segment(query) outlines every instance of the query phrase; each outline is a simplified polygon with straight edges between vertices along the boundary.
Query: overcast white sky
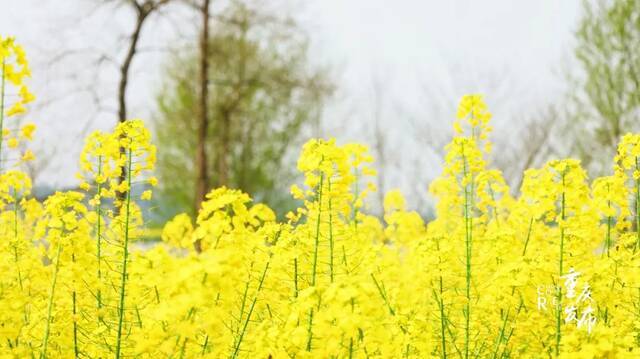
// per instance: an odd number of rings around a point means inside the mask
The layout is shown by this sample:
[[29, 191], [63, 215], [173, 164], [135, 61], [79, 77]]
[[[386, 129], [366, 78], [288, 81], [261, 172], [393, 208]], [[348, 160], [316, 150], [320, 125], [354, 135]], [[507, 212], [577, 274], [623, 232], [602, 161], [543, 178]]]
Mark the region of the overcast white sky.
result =
[[[571, 65], [573, 34], [581, 9], [580, 0], [483, 0], [428, 0], [317, 0], [299, 1], [276, 0], [291, 4], [292, 12], [309, 34], [311, 41], [311, 57], [314, 62], [333, 66], [340, 92], [325, 114], [325, 135], [336, 136], [340, 141], [369, 140], [372, 115], [376, 100], [372, 94], [373, 82], [383, 83], [382, 117], [394, 142], [405, 152], [414, 154], [423, 152], [417, 144], [411, 123], [425, 121], [439, 128], [449, 128], [458, 98], [464, 93], [484, 92], [499, 131], [510, 131], [523, 113], [532, 112], [561, 97], [565, 88], [562, 69]], [[0, 34], [14, 36], [25, 45], [33, 67], [33, 88], [42, 109], [33, 111], [31, 119], [39, 124], [37, 149], [41, 154], [55, 142], [58, 154], [39, 178], [40, 184], [69, 185], [74, 183], [73, 174], [83, 135], [90, 129], [111, 127], [115, 121], [112, 98], [116, 88], [116, 80], [107, 69], [97, 78], [91, 78], [87, 69], [95, 58], [85, 54], [98, 49], [113, 49], [119, 38], [130, 31], [133, 19], [127, 11], [91, 13], [98, 0], [0, 0]], [[151, 117], [159, 76], [166, 53], [149, 50], [136, 60], [134, 83], [129, 92], [131, 117]], [[176, 38], [176, 32], [192, 33], [195, 29], [179, 9], [171, 8], [172, 14], [149, 28], [143, 38], [142, 47], [155, 49]], [[105, 107], [96, 115], [91, 96], [84, 92], [67, 93], [79, 85], [87, 87], [97, 85]], [[74, 49], [80, 52], [51, 65], [52, 57], [64, 49]], [[408, 155], [397, 160], [409, 166], [420, 162]], [[396, 184], [402, 187], [414, 185], [406, 182]], [[122, 49], [116, 49], [118, 58], [122, 56]], [[425, 189], [428, 179], [421, 179]]]

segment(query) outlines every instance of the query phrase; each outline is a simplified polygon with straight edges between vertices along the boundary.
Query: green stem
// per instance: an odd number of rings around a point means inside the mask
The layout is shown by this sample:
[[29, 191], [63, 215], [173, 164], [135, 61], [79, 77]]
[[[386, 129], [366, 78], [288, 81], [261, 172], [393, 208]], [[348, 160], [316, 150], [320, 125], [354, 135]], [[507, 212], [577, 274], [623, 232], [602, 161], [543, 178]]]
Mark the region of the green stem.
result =
[[[321, 214], [322, 212], [322, 193], [324, 181], [324, 172], [321, 175], [318, 193], [318, 213], [317, 217], [316, 230], [313, 261], [312, 268], [312, 277], [311, 286], [315, 286], [316, 284], [318, 254], [320, 237]], [[308, 328], [307, 351], [311, 352], [312, 335], [313, 337], [312, 330], [314, 312], [312, 307], [309, 313]]]
[[329, 211], [329, 242], [330, 256], [329, 260], [330, 280], [332, 284], [334, 280], [334, 242], [333, 238], [332, 217], [332, 211], [331, 180], [329, 177], [328, 181], [329, 199], [328, 207]]
[[[246, 282], [241, 303], [241, 306], [239, 318], [237, 319], [238, 323], [238, 325], [241, 325], [245, 312], [245, 308], [248, 295], [249, 288], [251, 281], [251, 277], [249, 274], [249, 277]], [[236, 343], [234, 339], [233, 347], [235, 347]], [[251, 263], [251, 268], [253, 267], [253, 263]], [[238, 330], [240, 329], [238, 326]]]
[[[101, 192], [102, 184], [97, 182], [97, 190], [98, 202], [96, 210], [97, 214], [96, 232], [97, 238], [97, 269], [98, 285], [100, 285], [101, 279], [101, 242], [102, 238], [101, 231], [101, 218], [102, 214], [101, 209]], [[100, 287], [98, 287], [96, 296], [97, 300], [97, 308], [100, 309], [102, 308], [102, 300], [101, 291]], [[102, 156], [98, 156], [98, 176], [100, 177], [102, 174]]]
[[[74, 357], [77, 359], [79, 356], [78, 335], [77, 314], [77, 301], [76, 303], [77, 295], [75, 290], [76, 286], [76, 282], [74, 277], [73, 282], [74, 291], [73, 289], [72, 294], [72, 302], [73, 324], [73, 331], [74, 353]], [[72, 252], [72, 256], [71, 257], [72, 261], [72, 265], [75, 266], [75, 253]]]
[[445, 321], [444, 305], [443, 296], [443, 279], [441, 275], [439, 278], [439, 296], [436, 298], [437, 300], [440, 312], [441, 336], [442, 354], [442, 358], [447, 359], [446, 344]]
[[125, 312], [125, 295], [127, 275], [128, 250], [129, 234], [129, 221], [130, 213], [131, 191], [131, 178], [132, 156], [132, 151], [129, 147], [128, 153], [127, 166], [127, 183], [128, 185], [126, 199], [126, 205], [123, 250], [123, 261], [120, 290], [120, 296], [118, 310], [118, 328], [117, 333], [115, 358], [120, 359], [121, 355], [122, 331]]
[[353, 345], [353, 337], [350, 337], [349, 350], [349, 359], [352, 359], [353, 357], [354, 350]]
[[17, 192], [14, 187], [13, 191], [14, 205], [14, 242], [13, 246], [14, 250], [14, 258], [16, 266], [16, 270], [21, 291], [23, 289], [23, 283], [19, 264], [18, 243], [18, 218], [19, 214], [18, 209], [18, 203]]
[[180, 352], [180, 359], [183, 359], [185, 354], [186, 345], [188, 341], [188, 337], [185, 337], [182, 344]]
[[[609, 251], [611, 244], [611, 234], [612, 220], [612, 216], [607, 216], [607, 229], [605, 241], [605, 249], [607, 256], [608, 258], [609, 256]], [[612, 207], [611, 200], [608, 200], [607, 203], [609, 211], [611, 211]], [[611, 189], [609, 184], [607, 184], [607, 193], [611, 194], [610, 193]], [[603, 254], [604, 256], [604, 251]]]
[[[501, 358], [506, 358], [504, 357], [510, 358], [509, 354], [510, 352], [508, 346], [510, 340], [515, 330], [515, 327], [512, 327], [508, 334], [504, 339], [504, 347], [501, 354], [496, 357]], [[517, 311], [516, 314], [516, 318], [524, 306], [524, 302], [521, 296], [521, 301]]]
[[298, 298], [298, 291], [299, 293], [298, 284], [298, 257], [294, 258], [294, 297]]
[[446, 344], [446, 331], [445, 333], [446, 322], [444, 306], [444, 290], [442, 272], [442, 265], [443, 261], [440, 255], [441, 251], [440, 245], [440, 239], [436, 237], [436, 248], [438, 252], [439, 272], [439, 295], [436, 294], [435, 290], [433, 290], [436, 301], [438, 304], [440, 312], [441, 336], [442, 353], [441, 358], [446, 359], [447, 355]]
[[[566, 209], [565, 183], [565, 179], [566, 173], [562, 172], [562, 186], [561, 209], [561, 214], [562, 224], [560, 228], [560, 245], [559, 268], [559, 279], [563, 274], [563, 258], [564, 250], [565, 224], [564, 222], [566, 218], [565, 207]], [[560, 349], [561, 334], [562, 306], [561, 302], [562, 296], [562, 288], [558, 283], [557, 294], [556, 323], [556, 346], [555, 350], [557, 355], [559, 355]]]
[[[500, 228], [499, 213], [498, 215], [497, 208], [497, 203], [493, 208], [494, 217], [496, 221], [497, 227]], [[495, 196], [495, 194], [492, 187], [491, 186], [490, 182], [488, 186], [489, 187], [489, 191], [493, 202], [496, 203]], [[491, 207], [489, 207], [489, 213], [491, 213]]]
[[309, 313], [308, 328], [308, 336], [306, 348], [307, 352], [311, 352], [312, 346], [312, 340], [313, 336], [312, 329], [313, 320], [314, 312], [313, 308], [311, 308]]
[[202, 346], [201, 356], [202, 355], [203, 357], [206, 353], [207, 347], [208, 347], [208, 343], [209, 339], [208, 334], [205, 334], [205, 340]]
[[51, 284], [49, 297], [48, 301], [47, 318], [40, 357], [40, 359], [46, 359], [46, 353], [49, 336], [52, 313], [53, 304], [56, 284], [59, 267], [59, 262], [61, 250], [60, 244], [58, 244], [56, 255], [54, 271]]
[[267, 262], [263, 271], [257, 290], [250, 307], [243, 325], [242, 330], [238, 338], [234, 347], [234, 351], [230, 357], [234, 359], [236, 358], [239, 352], [242, 341], [244, 337], [253, 312], [260, 292], [264, 282], [269, 266], [269, 262]]
[[379, 293], [388, 309], [389, 313], [393, 316], [395, 316], [395, 312], [391, 305], [390, 304], [386, 295], [386, 293], [377, 280], [373, 273], [370, 274], [377, 288]]
[[22, 276], [21, 278], [21, 273], [19, 265], [19, 256], [17, 247], [17, 243], [13, 245], [14, 253], [14, 261], [16, 265], [16, 273], [17, 271], [19, 285], [21, 290], [24, 290], [23, 285]]
[[314, 251], [311, 286], [315, 286], [316, 282], [317, 267], [318, 257], [318, 253], [320, 237], [321, 214], [322, 210], [322, 192], [324, 180], [324, 174], [321, 174], [321, 176], [318, 193], [318, 212], [317, 219], [315, 240]]
[[74, 352], [74, 357], [77, 358], [79, 357], [78, 336], [77, 315], [76, 293], [74, 290], [72, 293], [72, 301], [73, 323], [73, 330]]
[[[354, 178], [355, 176], [354, 185], [354, 199], [352, 203], [352, 220], [354, 224], [354, 228], [357, 234], [358, 226], [357, 219], [358, 209], [356, 205], [358, 199], [359, 193], [358, 167], [354, 168]], [[381, 190], [383, 189], [378, 189]]]
[[[605, 245], [606, 245], [606, 252], [608, 258], [610, 256], [611, 238], [612, 218], [611, 216], [607, 216], [607, 229]], [[609, 207], [611, 207], [610, 204], [610, 200], [609, 203]]]
[[[465, 316], [465, 359], [468, 359], [469, 355], [470, 324], [471, 281], [471, 266], [472, 244], [472, 232], [473, 220], [470, 213], [471, 200], [470, 197], [472, 194], [469, 188], [469, 184], [464, 184], [464, 202], [465, 236], [466, 258], [466, 291]], [[463, 180], [466, 180], [468, 175], [467, 162], [464, 150], [464, 145], [462, 145], [463, 173]], [[473, 183], [473, 177], [471, 174], [471, 186]]]
[[[390, 314], [395, 317], [396, 316], [396, 312], [395, 311], [392, 307], [389, 301], [384, 284], [383, 282], [379, 282], [375, 277], [373, 273], [370, 274], [377, 288], [379, 293], [388, 309]], [[401, 324], [399, 324], [399, 327], [404, 334], [407, 334], [407, 329]]]
[[532, 230], [533, 221], [534, 221], [533, 217], [531, 217], [529, 225], [526, 239], [522, 255], [523, 257], [526, 253], [527, 247], [531, 236]]
[[498, 352], [501, 344], [504, 338], [506, 325], [509, 315], [509, 311], [507, 311], [506, 315], [504, 318], [499, 335], [497, 340], [492, 358], [498, 358]]

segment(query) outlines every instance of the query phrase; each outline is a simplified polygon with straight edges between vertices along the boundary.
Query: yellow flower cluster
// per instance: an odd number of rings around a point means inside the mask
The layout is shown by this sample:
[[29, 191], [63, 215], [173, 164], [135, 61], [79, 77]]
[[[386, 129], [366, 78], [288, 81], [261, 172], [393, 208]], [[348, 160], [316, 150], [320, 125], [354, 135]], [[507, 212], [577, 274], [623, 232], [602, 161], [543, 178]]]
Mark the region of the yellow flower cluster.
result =
[[14, 116], [26, 112], [24, 105], [30, 103], [35, 99], [34, 95], [30, 93], [28, 89], [24, 83], [24, 79], [31, 76], [30, 70], [25, 53], [22, 47], [16, 43], [12, 37], [4, 38], [0, 36], [0, 61], [2, 64], [2, 88], [4, 92], [6, 83], [13, 85], [18, 91], [18, 99], [7, 109], [6, 116]]
[[[25, 124], [20, 131], [13, 131], [5, 125], [5, 118], [21, 115], [27, 112], [25, 105], [35, 100], [35, 96], [30, 92], [25, 83], [25, 79], [31, 76], [30, 70], [25, 53], [22, 47], [16, 43], [12, 37], [5, 38], [0, 35], [0, 169], [2, 168], [3, 156], [3, 144], [6, 138], [7, 146], [11, 149], [17, 149], [22, 141], [29, 141], [33, 139], [33, 134], [35, 130], [35, 125], [31, 123]], [[33, 160], [35, 155], [29, 150], [25, 150], [20, 160], [24, 162]]]
[[[487, 158], [490, 113], [479, 95], [462, 98], [456, 123], [469, 131], [459, 131], [448, 146], [443, 174], [429, 186], [436, 203], [436, 218], [427, 223], [415, 212], [408, 210], [400, 190], [390, 191], [385, 197], [383, 219], [367, 214], [366, 196], [373, 191], [371, 157], [364, 145], [339, 145], [333, 140], [310, 140], [303, 148], [297, 165], [305, 178], [290, 191], [302, 204], [281, 223], [266, 205], [253, 204], [248, 194], [226, 187], [211, 190], [195, 220], [182, 213], [165, 225], [161, 243], [149, 249], [134, 242], [145, 223], [135, 200], [147, 200], [157, 180], [147, 175], [155, 162], [155, 149], [141, 120], [123, 122], [111, 133], [90, 134], [79, 162], [83, 193], [73, 191], [54, 194], [41, 203], [30, 197], [30, 179], [15, 169], [0, 174], [0, 284], [0, 356], [10, 358], [126, 357], [229, 358], [368, 358], [487, 357], [638, 358], [640, 354], [640, 136], [626, 135], [620, 145], [612, 175], [590, 181], [577, 160], [556, 160], [526, 171], [519, 197], [514, 197], [499, 171], [490, 167]], [[580, 272], [578, 287], [567, 289], [565, 277]]]
[[[128, 193], [132, 184], [142, 184], [146, 183], [153, 187], [158, 183], [154, 176], [143, 182], [139, 181], [142, 174], [153, 169], [156, 158], [156, 148], [151, 143], [149, 130], [145, 128], [142, 119], [133, 119], [119, 124], [112, 133], [104, 133], [96, 130], [87, 137], [84, 148], [80, 156], [80, 171], [76, 176], [81, 182], [80, 187], [86, 191], [91, 191], [96, 186], [95, 194], [90, 203], [93, 207], [99, 205], [103, 199], [112, 199], [117, 198], [119, 193]], [[152, 191], [146, 190], [139, 195], [142, 200], [150, 199]], [[121, 181], [125, 174], [131, 181]], [[115, 206], [119, 208], [123, 204], [116, 200]]]

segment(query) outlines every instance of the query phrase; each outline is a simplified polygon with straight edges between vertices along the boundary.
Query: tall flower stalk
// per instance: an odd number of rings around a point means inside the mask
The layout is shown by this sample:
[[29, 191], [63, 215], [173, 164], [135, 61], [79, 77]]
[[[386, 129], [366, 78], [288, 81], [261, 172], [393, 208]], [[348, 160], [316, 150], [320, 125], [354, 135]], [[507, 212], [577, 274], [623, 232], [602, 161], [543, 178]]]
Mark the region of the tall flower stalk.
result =
[[[102, 202], [101, 197], [102, 181], [98, 179], [96, 195], [97, 197], [96, 214], [97, 215], [95, 228], [96, 242], [97, 271], [98, 288], [96, 293], [97, 309], [100, 311], [103, 305], [102, 300], [102, 292], [100, 286], [102, 279], [102, 209]], [[102, 154], [98, 158], [98, 178], [102, 178]]]
[[127, 268], [129, 260], [129, 227], [131, 198], [131, 184], [132, 154], [132, 150], [130, 147], [127, 151], [127, 168], [126, 172], [127, 180], [127, 188], [125, 201], [124, 226], [124, 233], [122, 247], [123, 252], [121, 266], [121, 277], [119, 290], [118, 321], [115, 356], [118, 359], [121, 357], [122, 343], [122, 334], [125, 315], [125, 306], [127, 277]]
[[[560, 279], [563, 275], [564, 247], [565, 236], [566, 204], [566, 170], [563, 170], [561, 174], [562, 178], [561, 207], [560, 240], [559, 252], [558, 271], [558, 278]], [[556, 355], [559, 355], [560, 351], [562, 315], [562, 288], [559, 282], [556, 291], [556, 343], [555, 347]]]
[[[318, 196], [317, 203], [318, 209], [314, 242], [314, 246], [312, 270], [311, 286], [316, 286], [317, 270], [318, 256], [320, 244], [321, 223], [322, 215], [323, 186], [324, 182], [324, 172], [320, 176], [320, 181], [318, 187]], [[310, 307], [308, 317], [308, 330], [306, 349], [309, 353], [312, 349], [313, 327], [314, 309]]]
[[461, 152], [463, 165], [464, 207], [465, 239], [465, 263], [466, 285], [465, 292], [466, 296], [465, 309], [465, 324], [464, 328], [465, 332], [465, 359], [469, 358], [470, 323], [471, 309], [471, 289], [472, 251], [473, 229], [473, 219], [471, 214], [472, 202], [471, 198], [473, 191], [473, 175], [468, 172], [468, 165], [465, 153], [464, 144], [463, 142], [461, 145]]
[[[491, 116], [481, 95], [465, 95], [460, 102], [457, 113], [457, 118], [454, 124], [454, 129], [457, 135], [449, 145], [446, 158], [447, 164], [444, 171], [444, 180], [456, 188], [456, 192], [462, 194], [462, 221], [464, 225], [464, 259], [465, 297], [463, 309], [464, 321], [463, 325], [464, 335], [464, 350], [463, 355], [465, 359], [469, 359], [471, 347], [471, 317], [472, 285], [474, 226], [474, 212], [476, 208], [475, 200], [476, 192], [476, 177], [485, 172], [485, 163], [483, 159], [484, 154], [490, 152], [490, 147], [487, 142], [482, 150], [480, 146], [492, 128], [488, 124]], [[488, 185], [488, 192], [492, 191], [492, 187]], [[458, 205], [451, 204], [456, 207], [460, 210]]]
[[60, 260], [60, 255], [62, 247], [58, 243], [55, 258], [55, 262], [50, 288], [48, 299], [47, 311], [47, 315], [45, 325], [45, 330], [43, 336], [42, 344], [41, 348], [40, 359], [46, 359], [47, 355], [47, 349], [50, 332], [50, 328], [52, 320], [53, 312], [54, 299], [57, 280], [59, 268]]
[[[245, 318], [238, 336], [234, 341], [233, 351], [230, 357], [233, 359], [237, 358], [238, 355], [249, 324], [255, 308], [258, 297], [263, 286], [264, 281], [268, 271], [270, 262], [267, 262], [259, 280], [255, 295], [251, 303]], [[243, 307], [244, 310], [244, 304]]]

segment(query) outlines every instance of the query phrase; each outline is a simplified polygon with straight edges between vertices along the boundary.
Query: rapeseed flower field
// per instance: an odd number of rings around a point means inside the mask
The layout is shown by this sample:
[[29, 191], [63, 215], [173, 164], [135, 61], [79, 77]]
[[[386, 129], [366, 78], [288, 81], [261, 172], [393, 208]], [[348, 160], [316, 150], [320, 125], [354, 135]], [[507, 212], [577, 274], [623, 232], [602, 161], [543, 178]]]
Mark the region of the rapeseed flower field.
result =
[[137, 204], [152, 198], [152, 190], [134, 191], [135, 186], [154, 187], [158, 182], [152, 174], [157, 150], [143, 121], [135, 119], [123, 122], [110, 133], [96, 132], [87, 137], [80, 161], [80, 190], [55, 193], [41, 202], [32, 197], [30, 177], [19, 168], [35, 156], [27, 148], [36, 126], [20, 122], [34, 98], [25, 83], [31, 74], [25, 53], [12, 38], [0, 37], [2, 87], [0, 113], [0, 200], [0, 358], [370, 358], [640, 358], [640, 133], [622, 137], [608, 177], [590, 179], [577, 159], [554, 160], [539, 168], [526, 169], [521, 189], [513, 192], [488, 160], [491, 149], [491, 115], [480, 94], [461, 98], [442, 173], [427, 189], [436, 200], [436, 218], [426, 223], [420, 215], [407, 209], [402, 194], [395, 189], [385, 195], [383, 219], [367, 213], [367, 197], [375, 191], [373, 159], [365, 146], [354, 144], [338, 145], [334, 140], [312, 139], [303, 146], [296, 166], [304, 179], [291, 187], [291, 193], [302, 205], [280, 222], [268, 206], [252, 202], [250, 195], [224, 186], [210, 191], [195, 219], [183, 213], [167, 223], [162, 233], [162, 243], [146, 250], [135, 245], [144, 230], [143, 212]]

